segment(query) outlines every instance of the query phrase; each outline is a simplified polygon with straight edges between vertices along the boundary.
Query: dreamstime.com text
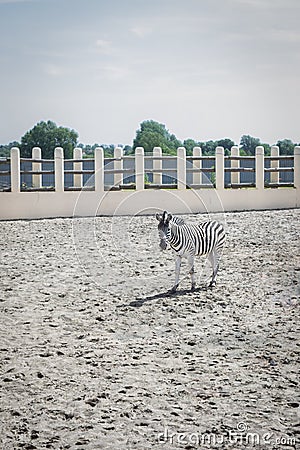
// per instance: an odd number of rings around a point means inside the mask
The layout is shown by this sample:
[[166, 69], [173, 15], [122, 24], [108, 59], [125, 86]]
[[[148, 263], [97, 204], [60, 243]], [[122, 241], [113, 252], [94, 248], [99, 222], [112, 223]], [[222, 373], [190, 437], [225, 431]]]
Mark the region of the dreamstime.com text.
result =
[[223, 434], [209, 433], [196, 433], [172, 432], [166, 427], [163, 432], [158, 434], [158, 441], [162, 444], [168, 443], [175, 446], [181, 445], [183, 446], [190, 445], [197, 446], [208, 445], [221, 446], [227, 443], [229, 444], [233, 444], [242, 448], [246, 446], [264, 446], [264, 447], [276, 445], [295, 446], [296, 444], [296, 438], [286, 435], [277, 435], [271, 432], [255, 432], [249, 429], [247, 424], [241, 422], [237, 425], [236, 430], [229, 430]]

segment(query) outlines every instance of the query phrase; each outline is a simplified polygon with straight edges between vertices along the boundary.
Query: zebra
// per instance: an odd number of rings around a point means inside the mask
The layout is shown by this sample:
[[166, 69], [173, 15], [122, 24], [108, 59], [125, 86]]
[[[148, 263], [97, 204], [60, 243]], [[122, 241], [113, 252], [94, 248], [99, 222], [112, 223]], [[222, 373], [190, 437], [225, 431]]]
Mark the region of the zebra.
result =
[[186, 224], [182, 219], [172, 215], [165, 210], [162, 214], [156, 213], [156, 218], [158, 221], [158, 229], [160, 241], [159, 247], [165, 251], [168, 245], [176, 252], [175, 269], [175, 282], [171, 290], [174, 294], [178, 288], [181, 263], [183, 257], [187, 258], [188, 262], [189, 273], [191, 277], [191, 290], [195, 291], [195, 285], [194, 256], [200, 255], [207, 255], [212, 267], [212, 277], [208, 287], [214, 287], [216, 283], [216, 278], [219, 266], [219, 262], [223, 246], [225, 242], [225, 232], [223, 226], [216, 221], [208, 221], [197, 224], [198, 225]]

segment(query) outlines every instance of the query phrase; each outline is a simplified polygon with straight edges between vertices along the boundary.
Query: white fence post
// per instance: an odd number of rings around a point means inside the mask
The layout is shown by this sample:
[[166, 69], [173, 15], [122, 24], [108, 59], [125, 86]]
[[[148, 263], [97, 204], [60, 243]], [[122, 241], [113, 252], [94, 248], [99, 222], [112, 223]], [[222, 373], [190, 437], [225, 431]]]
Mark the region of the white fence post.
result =
[[[73, 181], [74, 187], [81, 188], [82, 188], [83, 182], [83, 175], [81, 174], [74, 174], [73, 179]], [[73, 159], [82, 159], [82, 148], [74, 148], [73, 153]], [[74, 162], [73, 165], [74, 171], [82, 171], [82, 162]]]
[[[240, 184], [240, 172], [231, 172], [231, 184]], [[231, 155], [232, 157], [236, 157], [240, 156], [239, 147], [237, 146], [233, 146], [231, 149]], [[232, 161], [231, 159], [231, 168], [235, 168], [236, 169], [240, 168], [240, 160], [233, 159]]]
[[[37, 174], [33, 174], [35, 175], [32, 175], [32, 186], [35, 188], [41, 188], [42, 186], [42, 175]], [[41, 148], [37, 147], [34, 147], [32, 150], [32, 159], [41, 159]], [[42, 165], [41, 163], [33, 162], [32, 165], [32, 171], [41, 171], [42, 169]]]
[[177, 150], [177, 189], [182, 190], [186, 189], [186, 151], [185, 147], [179, 147]]
[[100, 193], [104, 191], [104, 155], [103, 148], [98, 146], [95, 150], [94, 155], [94, 171], [95, 171], [94, 175], [95, 191]]
[[224, 148], [220, 146], [217, 146], [215, 152], [215, 169], [216, 185], [216, 189], [224, 189]]
[[64, 190], [64, 159], [63, 148], [59, 147], [56, 147], [54, 153], [54, 160], [55, 180], [55, 191], [58, 192], [63, 192]]
[[20, 192], [20, 152], [18, 147], [12, 147], [10, 153], [10, 162], [11, 182], [11, 192], [17, 193]]
[[[201, 185], [202, 183], [202, 171], [201, 173], [202, 166], [202, 160], [193, 160], [192, 168], [194, 169], [198, 169], [200, 171], [198, 172], [193, 172], [193, 184], [196, 185]], [[201, 147], [194, 147], [193, 150], [193, 157], [201, 157], [202, 155], [202, 151]]]
[[142, 147], [137, 147], [135, 150], [135, 176], [136, 190], [143, 190], [144, 188], [144, 178], [145, 180], [144, 173], [144, 148]]
[[300, 146], [296, 146], [294, 149], [294, 187], [298, 189], [300, 189]]
[[[276, 172], [270, 172], [270, 182], [278, 184], [279, 182], [279, 173], [278, 171]], [[271, 149], [271, 156], [274, 157], [279, 156], [279, 147], [277, 146], [272, 146]], [[271, 160], [270, 167], [278, 169], [279, 167], [279, 160]]]
[[[120, 147], [116, 147], [114, 150], [114, 158], [116, 159], [114, 162], [114, 169], [120, 171], [118, 170], [123, 170], [123, 149]], [[114, 173], [114, 183], [115, 187], [117, 185], [123, 184], [123, 173], [118, 172], [120, 173]]]
[[255, 166], [255, 184], [257, 189], [264, 189], [264, 147], [262, 146], [258, 146], [256, 147]]
[[[155, 173], [154, 171], [153, 176], [153, 183], [156, 184], [161, 185], [162, 183], [162, 173], [160, 172]], [[154, 159], [153, 162], [153, 169], [156, 170], [162, 170], [162, 159]], [[156, 158], [161, 158], [162, 156], [162, 149], [159, 147], [154, 147], [153, 150], [153, 157]]]

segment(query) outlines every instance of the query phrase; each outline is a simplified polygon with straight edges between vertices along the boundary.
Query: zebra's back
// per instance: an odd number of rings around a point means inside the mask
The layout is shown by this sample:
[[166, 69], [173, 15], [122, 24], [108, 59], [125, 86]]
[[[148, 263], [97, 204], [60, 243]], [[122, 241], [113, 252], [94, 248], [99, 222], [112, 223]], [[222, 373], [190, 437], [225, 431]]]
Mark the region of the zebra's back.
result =
[[202, 244], [198, 250], [197, 255], [201, 255], [209, 253], [214, 249], [221, 251], [225, 241], [225, 231], [223, 226], [219, 222], [215, 221], [208, 221], [198, 224], [197, 226], [202, 232], [203, 241]]
[[174, 250], [178, 252], [183, 251], [191, 252], [196, 255], [204, 255], [209, 253], [215, 249], [220, 251], [225, 241], [225, 232], [223, 226], [219, 223], [215, 221], [210, 221], [197, 224], [185, 224], [176, 227], [176, 233], [173, 234], [171, 245]]

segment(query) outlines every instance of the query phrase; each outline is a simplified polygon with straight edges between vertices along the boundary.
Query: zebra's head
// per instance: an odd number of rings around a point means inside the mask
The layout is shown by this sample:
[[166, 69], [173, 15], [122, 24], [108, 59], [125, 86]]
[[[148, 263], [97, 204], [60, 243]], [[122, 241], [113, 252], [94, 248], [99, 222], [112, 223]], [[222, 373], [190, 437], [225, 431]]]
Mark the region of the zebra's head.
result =
[[172, 219], [172, 215], [166, 211], [164, 211], [163, 214], [156, 213], [156, 218], [158, 221], [158, 230], [160, 242], [159, 246], [160, 246], [161, 250], [166, 250], [168, 242], [168, 233], [170, 228], [169, 227], [170, 222]]

